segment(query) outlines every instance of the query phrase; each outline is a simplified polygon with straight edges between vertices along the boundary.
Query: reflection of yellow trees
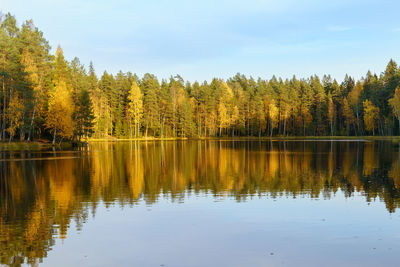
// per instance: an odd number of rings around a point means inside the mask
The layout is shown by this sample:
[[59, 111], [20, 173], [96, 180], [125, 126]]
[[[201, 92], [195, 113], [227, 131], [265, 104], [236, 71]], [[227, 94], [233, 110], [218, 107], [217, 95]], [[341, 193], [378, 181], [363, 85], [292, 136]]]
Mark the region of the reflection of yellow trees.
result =
[[[371, 176], [380, 165], [378, 149], [374, 143], [353, 143], [323, 142], [316, 144], [309, 142], [237, 142], [197, 141], [195, 142], [150, 142], [127, 144], [99, 144], [97, 149], [109, 151], [99, 153], [92, 157], [91, 187], [92, 193], [106, 200], [136, 201], [142, 196], [150, 203], [156, 201], [161, 193], [169, 193], [172, 198], [180, 196], [187, 190], [210, 192], [217, 194], [225, 192], [240, 199], [249, 195], [268, 193], [274, 196], [285, 194], [295, 196], [303, 193], [317, 198], [321, 192], [325, 192], [323, 196], [329, 197], [329, 192], [335, 192], [340, 188], [348, 194], [358, 191], [370, 189], [370, 185], [365, 183], [364, 176]], [[378, 193], [375, 187], [373, 192], [369, 192], [371, 196]]]
[[366, 175], [370, 175], [373, 171], [375, 169], [379, 166], [379, 154], [375, 153], [374, 149], [375, 149], [374, 143], [370, 142], [368, 143], [366, 143], [364, 147], [364, 162], [363, 166], [364, 166], [363, 170], [363, 174]]
[[[138, 199], [143, 191], [144, 185], [144, 177], [143, 166], [140, 154], [138, 147], [137, 142], [135, 142], [135, 147], [129, 151], [129, 157], [125, 158], [129, 161], [126, 163], [127, 169], [127, 176], [130, 189], [133, 196], [133, 198]], [[134, 152], [132, 151], [134, 148]]]
[[399, 156], [393, 156], [396, 157], [388, 174], [388, 175], [393, 181], [394, 185], [396, 189], [400, 189], [400, 153]]
[[[161, 195], [167, 196], [173, 200], [181, 200], [186, 192], [205, 193], [230, 196], [240, 201], [252, 195], [267, 195], [274, 197], [285, 195], [295, 197], [302, 195], [329, 198], [334, 191], [341, 190], [348, 196], [357, 191], [363, 191], [369, 200], [379, 197], [384, 200], [389, 212], [400, 206], [400, 160], [398, 150], [388, 155], [389, 149], [373, 143], [305, 142], [244, 142], [220, 141], [160, 142], [149, 141], [126, 143], [101, 143], [92, 145], [89, 152], [81, 151], [82, 157], [66, 159], [42, 161], [0, 161], [0, 263], [23, 262], [35, 263], [44, 257], [54, 242], [55, 237], [65, 238], [72, 219], [79, 229], [87, 218], [90, 208], [94, 212], [98, 202], [103, 202], [107, 205], [117, 202], [122, 205], [135, 203], [142, 199], [149, 204], [156, 202]], [[21, 152], [16, 158], [29, 157]], [[379, 155], [384, 150], [386, 157]]]

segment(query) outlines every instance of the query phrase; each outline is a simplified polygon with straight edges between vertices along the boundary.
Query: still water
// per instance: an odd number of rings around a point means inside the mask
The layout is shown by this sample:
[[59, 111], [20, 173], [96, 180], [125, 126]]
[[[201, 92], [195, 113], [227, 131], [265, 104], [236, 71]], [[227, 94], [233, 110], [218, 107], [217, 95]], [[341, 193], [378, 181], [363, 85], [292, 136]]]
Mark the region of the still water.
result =
[[0, 264], [14, 266], [28, 265], [37, 266], [400, 266], [400, 150], [398, 144], [387, 141], [359, 141], [203, 141], [95, 143], [84, 149], [72, 151], [18, 151], [0, 152]]

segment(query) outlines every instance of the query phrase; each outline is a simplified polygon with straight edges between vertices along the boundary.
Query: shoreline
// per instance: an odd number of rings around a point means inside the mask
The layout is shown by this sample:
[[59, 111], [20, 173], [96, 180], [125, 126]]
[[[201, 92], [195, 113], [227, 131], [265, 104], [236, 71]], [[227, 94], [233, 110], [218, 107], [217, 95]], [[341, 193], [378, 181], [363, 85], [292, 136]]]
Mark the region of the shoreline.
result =
[[89, 143], [102, 142], [113, 142], [136, 141], [189, 141], [204, 140], [227, 141], [267, 141], [300, 141], [304, 140], [311, 141], [315, 140], [316, 141], [361, 141], [384, 140], [391, 140], [400, 141], [400, 136], [283, 136], [265, 137], [240, 136], [236, 137], [192, 137], [188, 138], [178, 137], [155, 137], [127, 138], [90, 138], [86, 141]]
[[[194, 138], [170, 137], [160, 138], [156, 137], [138, 138], [91, 138], [86, 141], [82, 141], [82, 144], [86, 143], [115, 142], [126, 142], [137, 141], [141, 142], [154, 141], [339, 141], [361, 141], [374, 141], [383, 140], [400, 142], [400, 136], [290, 136], [282, 137], [284, 136], [266, 137], [246, 137], [243, 136], [239, 137], [198, 137]], [[63, 142], [60, 146], [58, 145], [53, 146], [50, 141], [33, 141], [29, 142], [25, 141], [0, 142], [0, 151], [23, 150], [38, 150], [55, 147], [58, 148], [67, 148], [73, 146], [73, 142]]]

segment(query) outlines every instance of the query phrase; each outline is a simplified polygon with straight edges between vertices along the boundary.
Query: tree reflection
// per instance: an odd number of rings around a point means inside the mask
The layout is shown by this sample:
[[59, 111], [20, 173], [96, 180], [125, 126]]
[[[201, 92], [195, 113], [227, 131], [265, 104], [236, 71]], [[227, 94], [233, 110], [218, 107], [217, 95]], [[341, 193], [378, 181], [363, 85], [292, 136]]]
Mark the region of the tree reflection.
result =
[[389, 142], [308, 142], [304, 141], [276, 142], [203, 141], [102, 143], [91, 145], [89, 149], [80, 151], [53, 151], [6, 153], [0, 154], [0, 263], [19, 267], [24, 261], [34, 266], [43, 259], [54, 244], [56, 238], [65, 238], [72, 221], [80, 229], [90, 214], [94, 215], [98, 204], [103, 203], [108, 206], [117, 203], [121, 205], [133, 205], [143, 200], [147, 205], [157, 202], [159, 198], [166, 197], [174, 201], [183, 201], [186, 193], [207, 194], [217, 197], [230, 197], [240, 201], [256, 196], [276, 198], [281, 196], [323, 198], [329, 198], [339, 190], [349, 197], [358, 192], [365, 195], [367, 202], [377, 199], [384, 201], [389, 212], [394, 212], [400, 205], [400, 153], [398, 147]]

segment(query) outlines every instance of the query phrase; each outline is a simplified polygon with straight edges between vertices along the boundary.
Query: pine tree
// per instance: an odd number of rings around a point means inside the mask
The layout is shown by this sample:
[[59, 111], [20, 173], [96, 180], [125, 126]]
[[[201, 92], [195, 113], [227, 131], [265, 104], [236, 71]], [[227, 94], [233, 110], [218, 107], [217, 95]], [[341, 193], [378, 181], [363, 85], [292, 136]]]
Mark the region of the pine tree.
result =
[[155, 137], [157, 133], [156, 131], [159, 127], [159, 112], [157, 98], [157, 91], [159, 91], [159, 84], [155, 76], [147, 73], [143, 77], [141, 85], [141, 90], [143, 93], [143, 106], [145, 111], [143, 118], [145, 130], [145, 136], [148, 136], [149, 129]]
[[318, 135], [323, 135], [325, 131], [325, 126], [324, 122], [326, 117], [327, 111], [327, 99], [326, 94], [324, 90], [324, 88], [320, 82], [318, 76], [315, 76], [311, 78], [311, 87], [313, 88], [314, 94], [314, 115], [313, 113], [314, 120], [314, 124], [315, 134]]
[[88, 90], [85, 89], [81, 91], [78, 102], [78, 106], [75, 118], [76, 131], [75, 133], [79, 140], [80, 141], [82, 137], [83, 136], [87, 138], [91, 136], [93, 132], [94, 122], [95, 117], [93, 113], [93, 107]]
[[329, 93], [328, 96], [328, 116], [330, 124], [330, 134], [333, 135], [334, 135], [334, 125], [336, 118], [336, 111], [335, 104], [334, 104], [332, 96]]
[[6, 140], [6, 130], [9, 124], [12, 123], [8, 117], [7, 119], [7, 110], [11, 100], [11, 96], [15, 94], [15, 92], [20, 91], [21, 86], [25, 78], [25, 73], [23, 70], [23, 66], [21, 63], [21, 58], [19, 50], [19, 46], [18, 37], [19, 29], [17, 26], [15, 17], [8, 13], [0, 24], [0, 66], [1, 88], [1, 99], [0, 104], [2, 109], [1, 114], [0, 126], [1, 130], [0, 135], [0, 139]]

